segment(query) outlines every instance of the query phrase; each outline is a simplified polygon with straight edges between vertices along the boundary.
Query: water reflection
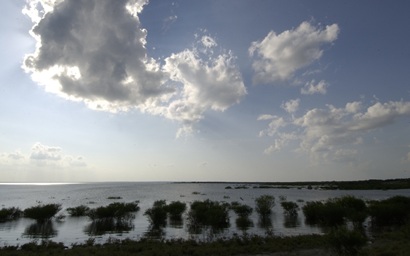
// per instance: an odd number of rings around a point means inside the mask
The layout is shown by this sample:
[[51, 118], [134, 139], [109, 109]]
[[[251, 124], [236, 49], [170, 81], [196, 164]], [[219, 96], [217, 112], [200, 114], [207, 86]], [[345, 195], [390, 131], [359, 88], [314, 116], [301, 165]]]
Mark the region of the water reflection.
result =
[[173, 228], [183, 228], [183, 221], [182, 217], [180, 218], [170, 218], [169, 221], [169, 226]]
[[253, 222], [247, 217], [240, 217], [236, 219], [236, 225], [238, 229], [242, 231], [246, 231], [250, 228], [254, 226]]
[[84, 229], [85, 233], [91, 236], [96, 236], [103, 235], [109, 233], [119, 233], [119, 234], [131, 231], [134, 227], [133, 222], [132, 224], [132, 219], [124, 219], [110, 218], [106, 218], [104, 219], [100, 219], [92, 221], [91, 224], [87, 225]]
[[47, 239], [57, 236], [58, 233], [54, 226], [53, 222], [50, 220], [42, 222], [36, 222], [32, 224], [27, 227], [26, 228], [22, 236], [25, 238], [29, 238], [34, 239], [36, 238]]
[[150, 225], [148, 229], [145, 233], [144, 236], [150, 239], [156, 239], [160, 240], [164, 238], [166, 236], [166, 232], [164, 231], [163, 227]]
[[301, 223], [299, 217], [296, 215], [285, 215], [284, 218], [284, 226], [287, 228], [295, 228], [300, 227]]
[[272, 221], [271, 216], [261, 216], [258, 220], [258, 227], [266, 230], [271, 229], [273, 225], [272, 226]]

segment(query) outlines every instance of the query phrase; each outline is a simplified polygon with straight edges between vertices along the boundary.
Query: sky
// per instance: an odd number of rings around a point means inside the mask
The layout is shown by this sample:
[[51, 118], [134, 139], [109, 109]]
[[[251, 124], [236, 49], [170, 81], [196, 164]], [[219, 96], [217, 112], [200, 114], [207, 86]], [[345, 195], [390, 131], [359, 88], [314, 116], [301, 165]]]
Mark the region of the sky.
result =
[[390, 1], [365, 0], [361, 1], [297, 0], [280, 1], [260, 0], [115, 0], [7, 0], [2, 2], [0, 53], [0, 182], [183, 181], [317, 181], [410, 178], [410, 17], [408, 13], [410, 2], [404, 0]]

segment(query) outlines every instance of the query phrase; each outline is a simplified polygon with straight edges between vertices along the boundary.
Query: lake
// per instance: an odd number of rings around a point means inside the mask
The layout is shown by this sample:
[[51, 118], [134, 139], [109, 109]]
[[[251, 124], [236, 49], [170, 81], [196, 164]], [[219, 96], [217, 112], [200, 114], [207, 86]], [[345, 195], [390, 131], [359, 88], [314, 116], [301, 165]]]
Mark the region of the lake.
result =
[[[92, 238], [98, 243], [104, 243], [108, 238], [123, 239], [128, 238], [136, 240], [151, 234], [149, 221], [143, 213], [152, 206], [154, 201], [159, 200], [186, 202], [188, 204], [196, 200], [210, 200], [230, 203], [236, 201], [255, 208], [255, 198], [265, 194], [275, 196], [276, 202], [271, 219], [271, 224], [267, 226], [259, 224], [257, 215], [255, 211], [251, 214], [252, 225], [245, 230], [249, 234], [265, 235], [268, 231], [275, 235], [286, 236], [303, 234], [322, 233], [319, 227], [305, 225], [303, 213], [300, 209], [297, 218], [290, 223], [285, 218], [280, 203], [280, 199], [297, 202], [300, 208], [308, 201], [324, 200], [345, 195], [352, 195], [359, 198], [372, 200], [385, 199], [397, 195], [410, 196], [410, 190], [363, 190], [357, 191], [335, 190], [319, 190], [303, 188], [291, 188], [287, 189], [273, 188], [256, 188], [251, 184], [244, 185], [248, 189], [234, 189], [243, 185], [236, 183], [157, 183], [120, 182], [116, 183], [53, 184], [0, 184], [0, 207], [18, 207], [23, 210], [29, 207], [41, 204], [56, 203], [62, 205], [62, 209], [57, 215], [67, 215], [62, 221], [54, 220], [40, 225], [31, 219], [21, 218], [15, 221], [0, 223], [0, 247], [7, 245], [19, 245], [46, 237], [56, 242], [62, 242], [68, 246], [74, 243], [84, 243], [87, 239]], [[113, 202], [134, 202], [139, 201], [140, 210], [136, 213], [128, 228], [120, 232], [100, 233], [92, 232], [94, 223], [87, 217], [69, 217], [66, 208], [86, 205], [92, 208], [100, 206], [105, 206]], [[184, 218], [183, 223], [169, 225], [164, 228], [161, 233], [154, 235], [167, 239], [179, 238], [208, 239], [210, 233], [193, 234], [188, 231], [187, 222]], [[230, 210], [230, 227], [217, 234], [220, 237], [229, 237], [235, 234], [241, 235], [244, 231], [235, 224], [236, 214]], [[119, 198], [121, 199], [107, 199], [111, 197]], [[226, 189], [229, 185], [232, 189]]]

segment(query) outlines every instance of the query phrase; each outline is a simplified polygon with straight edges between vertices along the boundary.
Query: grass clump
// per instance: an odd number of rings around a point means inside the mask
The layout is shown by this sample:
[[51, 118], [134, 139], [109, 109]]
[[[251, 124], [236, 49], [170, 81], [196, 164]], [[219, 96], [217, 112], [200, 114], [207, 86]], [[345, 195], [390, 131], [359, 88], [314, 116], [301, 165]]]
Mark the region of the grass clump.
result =
[[352, 196], [345, 196], [340, 198], [330, 199], [325, 202], [316, 201], [308, 202], [302, 209], [304, 213], [306, 220], [307, 224], [320, 224], [326, 226], [342, 225], [346, 220], [352, 221], [356, 226], [360, 226], [367, 216], [367, 207], [364, 201], [360, 199], [356, 198]]
[[61, 205], [59, 204], [48, 204], [46, 205], [41, 205], [35, 206], [28, 208], [23, 211], [24, 217], [34, 219], [38, 221], [45, 221], [49, 220], [57, 214], [57, 212], [61, 210]]
[[144, 216], [145, 214], [148, 218], [152, 226], [157, 228], [166, 226], [167, 214], [167, 210], [166, 201], [164, 200], [159, 200], [154, 202], [153, 207], [150, 208], [145, 211]]
[[253, 208], [247, 205], [241, 204], [237, 202], [232, 202], [230, 207], [238, 216], [239, 217], [243, 218], [247, 218], [252, 214], [253, 210]]
[[132, 212], [136, 212], [140, 209], [138, 205], [139, 204], [135, 202], [133, 203], [124, 203], [114, 202], [116, 203], [112, 203], [107, 206], [102, 206], [94, 209], [90, 209], [87, 215], [89, 217], [93, 220], [99, 219], [110, 218], [116, 218], [118, 219], [123, 218], [130, 214]]
[[82, 205], [80, 206], [79, 206], [71, 208], [67, 208], [67, 212], [71, 215], [69, 216], [76, 217], [87, 216], [90, 210], [90, 208], [88, 206]]
[[172, 201], [166, 208], [166, 209], [169, 214], [171, 220], [180, 220], [182, 219], [182, 215], [186, 210], [186, 203], [181, 202], [177, 201]]
[[9, 207], [11, 208], [2, 208], [0, 211], [0, 223], [3, 222], [11, 221], [17, 219], [22, 216], [22, 212], [19, 208], [13, 207]]
[[369, 213], [372, 219], [372, 224], [377, 226], [394, 225], [399, 225], [405, 223], [409, 219], [410, 215], [410, 197], [400, 196], [395, 196], [388, 199], [383, 200], [379, 201], [371, 201], [369, 208]]
[[281, 202], [281, 205], [284, 210], [284, 214], [287, 216], [296, 216], [298, 215], [298, 211], [299, 207], [295, 202], [288, 201], [285, 201]]
[[256, 212], [263, 218], [268, 216], [271, 215], [272, 211], [272, 209], [275, 205], [275, 197], [270, 195], [263, 195], [255, 199], [256, 205]]
[[188, 219], [191, 226], [210, 226], [213, 228], [220, 229], [225, 228], [229, 226], [229, 216], [228, 214], [229, 210], [228, 205], [219, 203], [220, 202], [210, 201], [209, 199], [204, 201], [194, 201], [191, 205], [190, 210], [188, 214]]

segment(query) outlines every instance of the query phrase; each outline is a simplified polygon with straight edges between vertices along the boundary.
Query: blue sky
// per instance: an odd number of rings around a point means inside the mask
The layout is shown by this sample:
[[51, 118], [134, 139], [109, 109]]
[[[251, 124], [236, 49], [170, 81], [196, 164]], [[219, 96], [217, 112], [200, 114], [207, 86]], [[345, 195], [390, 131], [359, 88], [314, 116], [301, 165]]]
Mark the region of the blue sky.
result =
[[0, 182], [160, 181], [286, 181], [406, 178], [410, 176], [410, 76], [409, 68], [410, 48], [408, 1], [252, 1], [246, 0], [200, 1], [93, 0], [83, 1], [8, 0], [4, 2], [0, 28], [5, 39], [0, 42], [2, 58], [0, 69]]

